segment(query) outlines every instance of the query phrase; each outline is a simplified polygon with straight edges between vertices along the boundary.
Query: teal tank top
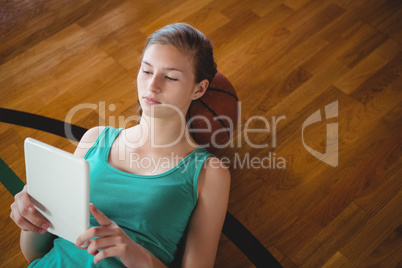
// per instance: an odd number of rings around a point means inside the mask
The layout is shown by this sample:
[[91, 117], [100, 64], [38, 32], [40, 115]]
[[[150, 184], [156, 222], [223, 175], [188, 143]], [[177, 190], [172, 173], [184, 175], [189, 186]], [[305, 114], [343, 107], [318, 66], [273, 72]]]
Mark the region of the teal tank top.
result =
[[[134, 241], [142, 246], [168, 266], [173, 262], [178, 246], [184, 236], [189, 220], [197, 203], [197, 189], [199, 173], [206, 159], [212, 155], [203, 148], [198, 148], [183, 159], [171, 169], [161, 174], [155, 175], [140, 175], [124, 172], [113, 167], [108, 163], [109, 153], [114, 140], [123, 129], [117, 129], [110, 127], [106, 127], [86, 154], [85, 158], [90, 164], [90, 198], [92, 203], [110, 219], [118, 224]], [[61, 238], [57, 238], [51, 251], [42, 258], [31, 263], [30, 267], [125, 267], [118, 258], [108, 258], [95, 265], [93, 263], [93, 256], [88, 254], [86, 250], [77, 248], [74, 244]], [[90, 221], [90, 227], [99, 225], [91, 214]]]

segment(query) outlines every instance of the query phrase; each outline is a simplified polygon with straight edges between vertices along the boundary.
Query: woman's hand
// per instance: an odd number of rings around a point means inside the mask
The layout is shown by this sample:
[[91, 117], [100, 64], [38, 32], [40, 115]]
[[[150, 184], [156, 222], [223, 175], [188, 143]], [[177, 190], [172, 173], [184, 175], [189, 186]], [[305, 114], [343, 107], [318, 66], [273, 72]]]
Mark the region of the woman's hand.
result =
[[10, 216], [12, 220], [16, 223], [21, 230], [34, 232], [40, 234], [44, 234], [49, 226], [50, 225], [48, 221], [39, 215], [35, 208], [27, 191], [27, 186], [25, 185], [22, 191], [15, 195], [15, 200], [11, 206], [11, 212]]
[[90, 211], [100, 225], [100, 226], [91, 228], [83, 232], [77, 239], [76, 246], [80, 248], [87, 248], [88, 253], [95, 256], [94, 263], [96, 264], [103, 259], [109, 257], [116, 257], [120, 259], [126, 267], [152, 267], [152, 255], [140, 245], [133, 241], [117, 224], [110, 220], [92, 204], [90, 204]]

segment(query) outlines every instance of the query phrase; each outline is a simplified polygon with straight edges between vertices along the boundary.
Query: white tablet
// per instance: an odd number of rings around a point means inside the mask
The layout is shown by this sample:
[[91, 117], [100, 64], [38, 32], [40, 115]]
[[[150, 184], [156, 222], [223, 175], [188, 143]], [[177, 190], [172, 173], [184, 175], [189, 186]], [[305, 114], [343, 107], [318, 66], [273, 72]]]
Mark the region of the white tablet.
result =
[[62, 150], [39, 141], [32, 138], [26, 138], [24, 143], [26, 168], [27, 190], [33, 201], [36, 209], [50, 222], [49, 232], [75, 243], [78, 236], [84, 231], [89, 228], [90, 179], [88, 162], [84, 159]]

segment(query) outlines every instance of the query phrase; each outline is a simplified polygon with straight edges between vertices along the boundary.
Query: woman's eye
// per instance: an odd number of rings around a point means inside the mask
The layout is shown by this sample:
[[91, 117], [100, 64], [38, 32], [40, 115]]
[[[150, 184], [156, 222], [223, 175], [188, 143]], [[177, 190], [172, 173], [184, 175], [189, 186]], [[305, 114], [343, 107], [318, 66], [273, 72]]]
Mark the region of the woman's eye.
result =
[[143, 70], [143, 73], [147, 74], [151, 74], [151, 72], [149, 71]]
[[179, 79], [171, 78], [173, 77], [166, 76], [166, 78], [172, 81], [176, 81]]

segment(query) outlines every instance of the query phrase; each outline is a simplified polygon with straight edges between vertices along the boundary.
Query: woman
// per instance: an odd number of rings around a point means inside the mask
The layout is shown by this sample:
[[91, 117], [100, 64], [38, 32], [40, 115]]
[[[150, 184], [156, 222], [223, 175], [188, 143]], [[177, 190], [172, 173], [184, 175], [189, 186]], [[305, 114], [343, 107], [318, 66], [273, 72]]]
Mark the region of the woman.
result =
[[[148, 39], [144, 49], [141, 65], [137, 78], [138, 95], [142, 113], [139, 125], [126, 129], [117, 129], [109, 127], [96, 127], [85, 132], [74, 154], [86, 158], [91, 167], [91, 183], [90, 228], [79, 236], [75, 245], [61, 238], [55, 238], [46, 231], [50, 223], [38, 216], [25, 188], [15, 198], [12, 208], [11, 217], [21, 229], [21, 250], [32, 266], [70, 266], [91, 267], [93, 263], [106, 267], [169, 267], [176, 255], [181, 256], [182, 267], [213, 267], [228, 202], [230, 183], [230, 172], [218, 159], [196, 144], [189, 134], [184, 118], [192, 101], [203, 96], [216, 72], [211, 43], [201, 32], [183, 22], [164, 27], [152, 34]], [[183, 249], [183, 254], [177, 254], [179, 244]]]

